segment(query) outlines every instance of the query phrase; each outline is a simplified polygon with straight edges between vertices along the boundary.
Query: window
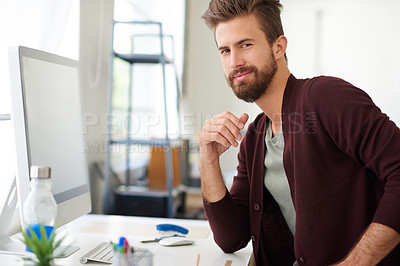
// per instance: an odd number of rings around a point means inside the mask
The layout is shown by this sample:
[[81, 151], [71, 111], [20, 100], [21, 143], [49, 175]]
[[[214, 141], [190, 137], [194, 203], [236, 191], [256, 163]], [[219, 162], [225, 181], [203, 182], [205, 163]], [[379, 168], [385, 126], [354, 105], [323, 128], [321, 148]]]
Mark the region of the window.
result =
[[[165, 137], [164, 108], [162, 69], [160, 65], [152, 65], [134, 64], [130, 70], [128, 64], [118, 59], [114, 59], [113, 98], [113, 110], [116, 114], [115, 121], [117, 137], [128, 133], [133, 137], [145, 137], [146, 134], [155, 137]], [[173, 38], [164, 38], [164, 52], [168, 58], [174, 58], [178, 80], [175, 80], [175, 72], [172, 65], [166, 65], [166, 80], [169, 136], [173, 138], [176, 134], [179, 125], [176, 107], [177, 103], [176, 86], [181, 83], [183, 61], [184, 31], [184, 14], [185, 9], [184, 0], [165, 1], [161, 0], [142, 1], [138, 0], [115, 0], [114, 19], [118, 21], [147, 21], [162, 22], [163, 35], [168, 35]], [[139, 53], [156, 54], [160, 52], [160, 48], [158, 36], [159, 30], [158, 26], [148, 25], [117, 24], [114, 29], [114, 50], [120, 53]], [[133, 107], [133, 112], [132, 123], [139, 124], [127, 132], [126, 123], [128, 104], [130, 100]], [[128, 100], [129, 80], [129, 75], [132, 75], [132, 97]], [[171, 10], [175, 15], [171, 16], [166, 10]]]
[[[0, 8], [0, 53], [0, 114], [7, 114], [11, 113], [11, 101], [8, 62], [8, 47], [20, 45], [55, 53], [78, 60], [79, 50], [79, 0], [65, 0], [61, 1], [43, 0], [34, 1], [26, 0], [19, 1], [0, 1]], [[0, 202], [6, 195], [8, 186], [15, 174], [15, 152], [13, 134], [13, 126], [11, 121], [0, 121]]]
[[[163, 83], [162, 68], [160, 64], [135, 64], [131, 65], [115, 57], [113, 64], [112, 126], [112, 139], [136, 139], [165, 138], [165, 127]], [[178, 100], [176, 93], [176, 87], [181, 85], [184, 50], [185, 0], [150, 0], [146, 1], [138, 0], [115, 0], [114, 21], [144, 21], [161, 22], [163, 35], [168, 37], [163, 39], [164, 53], [169, 59], [173, 57], [176, 69], [170, 64], [165, 64], [166, 79], [168, 126], [168, 136], [172, 139], [178, 137], [179, 121], [177, 108]], [[142, 54], [160, 54], [159, 25], [124, 24], [118, 23], [114, 28], [113, 42], [114, 50], [121, 54], [137, 53]], [[137, 169], [146, 165], [149, 157], [149, 146], [127, 146], [123, 144], [114, 146], [111, 150], [111, 162], [114, 172], [121, 174], [128, 166]], [[137, 174], [132, 176], [133, 182], [130, 181], [131, 177], [125, 183], [139, 185], [142, 177]], [[132, 107], [132, 112], [128, 113], [129, 103]], [[131, 128], [128, 128], [128, 118], [131, 122]]]

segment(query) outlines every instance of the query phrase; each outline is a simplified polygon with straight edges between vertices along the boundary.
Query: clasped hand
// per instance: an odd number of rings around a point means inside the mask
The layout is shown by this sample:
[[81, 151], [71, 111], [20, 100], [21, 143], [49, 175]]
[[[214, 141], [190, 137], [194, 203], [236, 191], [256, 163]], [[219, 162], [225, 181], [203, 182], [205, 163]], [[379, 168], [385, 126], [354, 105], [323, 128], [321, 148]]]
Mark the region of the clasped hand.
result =
[[220, 155], [232, 146], [237, 147], [238, 145], [238, 141], [242, 140], [243, 136], [241, 135], [240, 130], [243, 129], [249, 117], [245, 112], [238, 117], [227, 111], [217, 115], [207, 120], [204, 125], [201, 132], [199, 141], [200, 143], [200, 155], [201, 159], [208, 163], [212, 164], [218, 159]]

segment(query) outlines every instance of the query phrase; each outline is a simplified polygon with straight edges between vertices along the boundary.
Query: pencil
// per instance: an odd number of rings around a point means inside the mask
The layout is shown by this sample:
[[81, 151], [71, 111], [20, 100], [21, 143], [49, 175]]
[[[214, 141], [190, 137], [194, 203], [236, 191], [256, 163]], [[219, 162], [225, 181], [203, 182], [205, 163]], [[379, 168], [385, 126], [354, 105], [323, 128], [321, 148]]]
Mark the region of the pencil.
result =
[[227, 260], [225, 264], [225, 266], [231, 266], [233, 261], [231, 260]]
[[196, 266], [199, 266], [200, 258], [200, 254], [198, 253]]

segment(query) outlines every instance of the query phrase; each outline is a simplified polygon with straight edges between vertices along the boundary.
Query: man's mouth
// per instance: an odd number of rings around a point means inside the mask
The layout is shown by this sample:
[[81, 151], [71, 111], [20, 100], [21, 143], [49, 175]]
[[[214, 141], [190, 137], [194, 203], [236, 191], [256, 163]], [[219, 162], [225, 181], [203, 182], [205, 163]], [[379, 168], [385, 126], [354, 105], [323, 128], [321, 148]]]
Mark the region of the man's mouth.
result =
[[236, 73], [234, 76], [233, 74], [233, 78], [237, 81], [240, 82], [246, 79], [252, 72], [251, 71], [247, 71], [246, 72], [242, 72]]

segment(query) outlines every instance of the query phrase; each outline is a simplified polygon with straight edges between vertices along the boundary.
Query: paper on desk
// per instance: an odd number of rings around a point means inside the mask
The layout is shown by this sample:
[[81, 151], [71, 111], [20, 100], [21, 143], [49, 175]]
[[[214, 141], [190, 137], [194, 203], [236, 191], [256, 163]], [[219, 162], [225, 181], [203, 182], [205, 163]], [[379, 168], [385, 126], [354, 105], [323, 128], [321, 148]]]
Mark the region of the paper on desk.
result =
[[[77, 231], [84, 233], [93, 233], [112, 234], [125, 235], [148, 236], [155, 236], [159, 235], [159, 231], [157, 230], [155, 225], [149, 224], [143, 224], [119, 223], [114, 223], [111, 227], [109, 223], [97, 222], [93, 222]], [[207, 238], [210, 232], [210, 228], [191, 226], [184, 226], [190, 231], [186, 236], [191, 239], [203, 239]]]

